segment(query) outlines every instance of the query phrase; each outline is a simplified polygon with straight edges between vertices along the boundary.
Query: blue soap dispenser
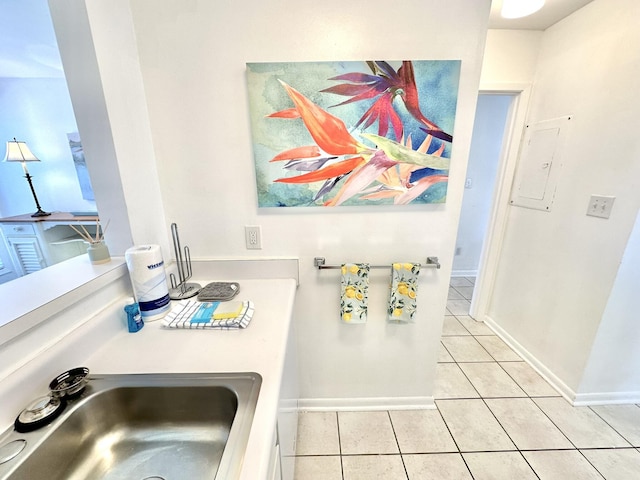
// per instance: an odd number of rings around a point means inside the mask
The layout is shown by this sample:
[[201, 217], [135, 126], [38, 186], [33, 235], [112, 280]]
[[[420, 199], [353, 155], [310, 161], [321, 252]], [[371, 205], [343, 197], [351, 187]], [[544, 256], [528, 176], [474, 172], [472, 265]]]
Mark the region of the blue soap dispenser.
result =
[[125, 305], [124, 310], [127, 315], [127, 319], [128, 329], [130, 333], [134, 333], [142, 329], [144, 325], [144, 321], [141, 315], [138, 303], [135, 302], [133, 298], [130, 297]]

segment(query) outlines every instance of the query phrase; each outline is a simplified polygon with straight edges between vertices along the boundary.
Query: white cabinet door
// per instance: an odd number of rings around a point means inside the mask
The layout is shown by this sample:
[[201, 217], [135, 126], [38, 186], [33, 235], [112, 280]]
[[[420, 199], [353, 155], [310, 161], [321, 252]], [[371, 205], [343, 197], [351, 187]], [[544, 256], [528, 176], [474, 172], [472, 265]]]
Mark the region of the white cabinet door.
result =
[[45, 268], [47, 264], [38, 240], [37, 236], [8, 236], [7, 242], [14, 258], [17, 262], [22, 271], [22, 275], [26, 275]]
[[270, 468], [268, 476], [268, 480], [282, 480], [280, 465], [280, 447], [278, 443], [276, 443], [272, 450], [272, 454], [270, 462]]
[[17, 268], [14, 263], [7, 248], [7, 244], [2, 234], [0, 234], [0, 284], [8, 282], [15, 279], [19, 277], [19, 275], [16, 270]]

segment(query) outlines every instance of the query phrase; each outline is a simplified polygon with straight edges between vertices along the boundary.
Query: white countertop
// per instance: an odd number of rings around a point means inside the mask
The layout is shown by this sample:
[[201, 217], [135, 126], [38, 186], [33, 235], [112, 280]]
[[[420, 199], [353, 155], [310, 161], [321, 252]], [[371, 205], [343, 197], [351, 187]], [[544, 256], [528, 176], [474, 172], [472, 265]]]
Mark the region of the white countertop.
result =
[[128, 333], [124, 324], [121, 332], [113, 337], [87, 359], [84, 364], [95, 374], [138, 373], [200, 373], [223, 372], [256, 372], [262, 376], [262, 382], [241, 476], [242, 480], [258, 480], [266, 477], [273, 444], [278, 404], [289, 326], [291, 319], [297, 282], [292, 279], [266, 279], [262, 280], [240, 280], [241, 290], [236, 299], [254, 301], [256, 311], [247, 329], [230, 331], [171, 329], [163, 328], [161, 320], [146, 323], [143, 329], [135, 333]]

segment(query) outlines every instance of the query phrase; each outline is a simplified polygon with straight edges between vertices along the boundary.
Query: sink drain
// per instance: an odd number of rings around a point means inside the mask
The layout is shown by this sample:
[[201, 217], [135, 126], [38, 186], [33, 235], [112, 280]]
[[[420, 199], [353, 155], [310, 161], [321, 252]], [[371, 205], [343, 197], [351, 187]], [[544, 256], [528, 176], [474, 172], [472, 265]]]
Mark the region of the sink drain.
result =
[[141, 480], [167, 480], [163, 477], [159, 476], [148, 476], [150, 477], [146, 477], [143, 479]]

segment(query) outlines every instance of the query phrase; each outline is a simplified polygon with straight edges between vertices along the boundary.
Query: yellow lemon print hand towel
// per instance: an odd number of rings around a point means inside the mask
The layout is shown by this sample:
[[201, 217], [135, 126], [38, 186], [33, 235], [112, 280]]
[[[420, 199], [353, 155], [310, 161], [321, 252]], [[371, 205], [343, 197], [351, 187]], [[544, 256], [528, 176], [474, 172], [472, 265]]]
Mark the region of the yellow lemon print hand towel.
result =
[[369, 264], [363, 263], [350, 263], [341, 265], [341, 293], [340, 312], [342, 321], [345, 323], [357, 324], [366, 323], [367, 317], [368, 294], [369, 274], [370, 269]]
[[420, 271], [420, 264], [410, 263], [394, 263], [392, 266], [392, 277], [388, 310], [388, 321], [394, 323], [412, 323], [417, 307], [418, 276]]

